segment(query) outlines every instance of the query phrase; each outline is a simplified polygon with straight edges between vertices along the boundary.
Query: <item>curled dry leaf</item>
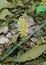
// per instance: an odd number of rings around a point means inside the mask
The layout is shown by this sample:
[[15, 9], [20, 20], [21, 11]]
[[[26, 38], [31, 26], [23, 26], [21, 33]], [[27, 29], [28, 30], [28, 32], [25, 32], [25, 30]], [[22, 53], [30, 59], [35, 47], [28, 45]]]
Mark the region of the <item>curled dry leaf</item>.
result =
[[4, 37], [5, 38], [0, 38], [0, 44], [4, 44], [9, 43], [9, 39]]
[[8, 31], [8, 27], [6, 26], [2, 27], [0, 29], [0, 35], [1, 33], [6, 34]]

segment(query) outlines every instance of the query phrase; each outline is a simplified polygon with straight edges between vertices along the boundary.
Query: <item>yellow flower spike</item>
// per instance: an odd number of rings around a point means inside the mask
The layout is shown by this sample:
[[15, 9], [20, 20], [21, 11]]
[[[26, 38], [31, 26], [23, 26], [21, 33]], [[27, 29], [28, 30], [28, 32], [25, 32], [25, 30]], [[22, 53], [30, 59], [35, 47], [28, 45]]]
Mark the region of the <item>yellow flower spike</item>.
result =
[[24, 17], [22, 16], [19, 18], [19, 22], [18, 27], [19, 33], [21, 38], [25, 38], [27, 35], [27, 30], [26, 21]]
[[46, 5], [46, 0], [42, 0], [42, 3], [45, 7]]

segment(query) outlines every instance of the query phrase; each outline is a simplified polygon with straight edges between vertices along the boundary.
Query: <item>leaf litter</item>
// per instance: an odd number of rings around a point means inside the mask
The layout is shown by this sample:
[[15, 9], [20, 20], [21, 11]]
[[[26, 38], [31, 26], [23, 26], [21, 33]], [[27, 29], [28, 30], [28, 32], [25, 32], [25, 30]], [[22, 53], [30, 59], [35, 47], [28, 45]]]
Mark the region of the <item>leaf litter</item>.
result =
[[46, 1], [44, 0], [0, 0], [0, 65], [46, 65]]

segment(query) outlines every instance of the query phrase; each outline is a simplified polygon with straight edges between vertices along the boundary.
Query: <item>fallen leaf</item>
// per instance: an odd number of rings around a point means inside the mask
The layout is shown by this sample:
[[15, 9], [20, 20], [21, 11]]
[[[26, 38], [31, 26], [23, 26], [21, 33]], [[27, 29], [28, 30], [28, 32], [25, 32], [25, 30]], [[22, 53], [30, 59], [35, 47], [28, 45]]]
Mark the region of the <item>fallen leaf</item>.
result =
[[39, 45], [41, 46], [37, 45], [28, 51], [26, 52], [16, 59], [17, 62], [23, 62], [34, 59], [40, 56], [46, 49], [46, 44], [44, 45]]
[[0, 0], [0, 9], [5, 8], [13, 8], [15, 6], [6, 0]]
[[1, 13], [0, 11], [0, 19], [6, 20], [5, 19], [7, 18], [5, 18], [7, 15], [11, 17], [14, 16], [8, 9], [4, 9], [4, 11], [3, 9]]

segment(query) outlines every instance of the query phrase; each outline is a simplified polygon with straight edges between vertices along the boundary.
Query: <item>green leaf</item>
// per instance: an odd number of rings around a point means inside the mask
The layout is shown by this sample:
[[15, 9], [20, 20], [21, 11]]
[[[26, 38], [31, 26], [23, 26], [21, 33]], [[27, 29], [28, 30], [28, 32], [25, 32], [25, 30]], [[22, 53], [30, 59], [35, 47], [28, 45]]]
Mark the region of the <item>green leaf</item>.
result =
[[46, 45], [39, 45], [41, 46], [37, 45], [31, 49], [23, 54], [15, 60], [18, 62], [23, 62], [34, 59], [40, 56], [46, 49]]
[[40, 5], [42, 4], [38, 3], [36, 5], [36, 13], [39, 14], [46, 14], [46, 6]]

